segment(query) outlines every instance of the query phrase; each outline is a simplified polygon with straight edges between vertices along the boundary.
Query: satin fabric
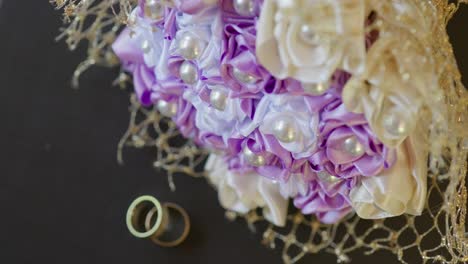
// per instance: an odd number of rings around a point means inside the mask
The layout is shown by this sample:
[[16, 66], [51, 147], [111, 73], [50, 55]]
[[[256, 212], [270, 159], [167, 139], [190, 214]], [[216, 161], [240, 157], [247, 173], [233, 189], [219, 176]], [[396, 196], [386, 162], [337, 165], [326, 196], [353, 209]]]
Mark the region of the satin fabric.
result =
[[[364, 114], [374, 132], [383, 143], [390, 147], [395, 147], [402, 143], [411, 132], [415, 129], [421, 108], [425, 101], [434, 101], [438, 96], [435, 77], [432, 66], [426, 63], [420, 64], [422, 60], [416, 46], [412, 45], [407, 46], [407, 51], [399, 48], [400, 37], [394, 36], [386, 36], [378, 39], [370, 48], [367, 59], [367, 68], [364, 74], [360, 76], [353, 76], [343, 89], [343, 101], [346, 107], [350, 111]], [[385, 127], [385, 119], [393, 114], [405, 124], [405, 133], [394, 134], [389, 133]], [[407, 73], [411, 81], [403, 79], [402, 72]], [[411, 62], [412, 66], [404, 64], [403, 58]], [[427, 97], [435, 97], [430, 99]]]
[[[364, 33], [365, 11], [363, 0], [352, 0], [347, 2], [323, 0], [311, 1], [265, 0], [262, 9], [258, 23], [257, 44], [257, 55], [262, 65], [276, 77], [281, 79], [291, 77], [306, 83], [326, 83], [338, 68], [354, 73], [363, 72], [365, 55]], [[307, 43], [301, 37], [301, 27], [305, 25], [309, 26], [313, 34], [319, 39], [314, 43]]]
[[351, 190], [350, 197], [354, 209], [361, 218], [372, 219], [386, 218], [400, 215], [406, 213], [414, 215], [420, 215], [423, 211], [426, 199], [427, 185], [427, 152], [425, 142], [427, 132], [419, 128], [397, 148], [397, 160], [394, 166], [384, 171], [375, 177], [364, 178], [360, 185]]
[[290, 152], [295, 159], [300, 159], [310, 156], [316, 149], [316, 143], [318, 135], [318, 127], [319, 117], [318, 112], [311, 111], [307, 106], [305, 97], [301, 96], [287, 95], [266, 95], [262, 98], [257, 106], [253, 121], [241, 131], [243, 135], [249, 135], [254, 129], [259, 128], [260, 132], [266, 135], [273, 135], [273, 126], [276, 120], [283, 119], [289, 120], [293, 128], [296, 132], [296, 139], [292, 142], [278, 142], [284, 149]]
[[281, 196], [278, 184], [257, 174], [253, 171], [239, 174], [232, 170], [228, 170], [226, 162], [222, 157], [211, 153], [205, 166], [210, 182], [218, 189], [218, 196], [221, 204], [224, 208], [235, 211], [239, 213], [246, 213], [258, 207], [263, 208], [263, 214], [267, 220], [278, 226], [284, 226], [286, 221], [288, 204], [288, 200]]

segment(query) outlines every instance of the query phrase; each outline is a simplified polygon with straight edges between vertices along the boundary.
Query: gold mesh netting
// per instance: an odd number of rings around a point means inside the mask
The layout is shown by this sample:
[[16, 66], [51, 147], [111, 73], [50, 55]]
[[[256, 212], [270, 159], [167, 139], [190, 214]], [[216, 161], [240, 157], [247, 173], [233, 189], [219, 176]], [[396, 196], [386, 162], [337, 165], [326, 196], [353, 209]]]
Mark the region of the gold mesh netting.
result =
[[[460, 75], [446, 30], [447, 23], [462, 3], [468, 3], [468, 0], [449, 1], [445, 0], [410, 0], [419, 3], [432, 5], [432, 12], [436, 12], [436, 22], [432, 27], [431, 38], [426, 40], [433, 55], [446, 107], [439, 116], [433, 116], [431, 129], [428, 186], [428, 196], [425, 209], [421, 216], [403, 216], [374, 221], [364, 220], [354, 215], [350, 215], [339, 223], [332, 225], [322, 224], [313, 217], [305, 216], [295, 210], [288, 215], [288, 224], [284, 229], [267, 224], [259, 211], [253, 211], [246, 215], [239, 215], [228, 211], [226, 215], [229, 219], [244, 218], [251, 228], [255, 228], [263, 233], [263, 243], [273, 248], [281, 248], [284, 263], [295, 263], [307, 254], [326, 252], [336, 255], [338, 263], [350, 261], [349, 253], [358, 250], [363, 250], [365, 254], [372, 254], [379, 250], [387, 250], [394, 253], [401, 263], [457, 263], [468, 262], [468, 234], [466, 230], [467, 189], [466, 182], [468, 140], [467, 117], [468, 95], [462, 83]], [[64, 38], [72, 51], [80, 42], [86, 42], [88, 46], [87, 59], [79, 65], [74, 75], [73, 84], [77, 86], [79, 76], [92, 65], [116, 66], [119, 62], [109, 47], [119, 31], [127, 22], [128, 16], [138, 0], [52, 0], [56, 7], [63, 10], [65, 27], [59, 38]], [[156, 110], [141, 107], [135, 97], [131, 95], [130, 118], [129, 127], [119, 145], [118, 159], [122, 163], [122, 152], [125, 147], [151, 147], [156, 149], [156, 156], [154, 166], [168, 172], [170, 186], [174, 190], [173, 175], [182, 174], [198, 177], [204, 176], [203, 165], [207, 153], [188, 141], [184, 141], [171, 121], [160, 116]], [[125, 86], [130, 77], [122, 72], [115, 83]]]

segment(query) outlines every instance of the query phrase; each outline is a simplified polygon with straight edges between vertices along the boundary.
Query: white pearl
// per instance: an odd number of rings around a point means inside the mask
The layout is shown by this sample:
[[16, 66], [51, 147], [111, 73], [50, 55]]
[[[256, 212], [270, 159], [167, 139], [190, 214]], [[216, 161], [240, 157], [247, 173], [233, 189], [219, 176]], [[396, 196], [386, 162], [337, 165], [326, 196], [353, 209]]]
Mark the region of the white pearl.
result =
[[407, 133], [407, 126], [406, 122], [395, 114], [392, 114], [384, 118], [384, 127], [386, 131], [390, 134], [394, 136], [400, 137]]
[[345, 140], [343, 143], [343, 147], [345, 151], [354, 156], [360, 156], [364, 154], [365, 152], [364, 146], [360, 143], [356, 136], [353, 135]]
[[312, 28], [311, 26], [307, 24], [303, 24], [300, 29], [299, 34], [301, 40], [310, 45], [315, 45], [313, 46], [320, 44], [320, 38]]
[[152, 19], [158, 20], [156, 19], [161, 19], [163, 15], [164, 9], [160, 2], [156, 0], [146, 0], [145, 4], [145, 8], [144, 11], [146, 16]]
[[292, 120], [290, 120], [286, 118], [281, 118], [277, 120], [276, 120], [273, 125], [273, 133], [278, 140], [285, 143], [290, 143], [296, 140], [297, 133]]
[[189, 33], [184, 33], [181, 37], [178, 42], [178, 50], [181, 56], [188, 60], [192, 60], [197, 58], [201, 55], [203, 47], [201, 42], [198, 38], [193, 36]]
[[321, 171], [317, 173], [318, 178], [322, 181], [324, 182], [333, 183], [339, 182], [341, 180], [340, 178], [330, 174], [324, 171]]
[[305, 92], [309, 93], [315, 96], [323, 95], [329, 88], [329, 84], [327, 83], [303, 83], [302, 86]]
[[257, 82], [257, 79], [253, 76], [247, 73], [246, 73], [235, 67], [232, 69], [232, 73], [235, 78], [240, 82], [248, 84], [253, 84]]
[[246, 16], [253, 16], [255, 13], [255, 6], [254, 1], [250, 0], [233, 0], [233, 6], [236, 12], [241, 15]]
[[224, 111], [227, 104], [227, 94], [223, 91], [220, 89], [212, 89], [210, 95], [210, 102], [212, 106], [216, 109], [220, 111]]
[[144, 40], [141, 45], [141, 47], [142, 51], [146, 54], [150, 52], [152, 48], [148, 40]]
[[247, 161], [252, 165], [257, 167], [265, 165], [266, 161], [264, 157], [261, 155], [257, 155], [251, 151], [248, 147], [245, 147], [243, 150], [243, 154]]
[[179, 71], [179, 75], [182, 80], [186, 83], [189, 84], [193, 84], [197, 82], [199, 77], [198, 76], [198, 70], [196, 66], [192, 63], [188, 61], [184, 61], [180, 66]]
[[175, 103], [171, 103], [164, 100], [159, 100], [157, 103], [157, 108], [159, 112], [163, 115], [168, 117], [172, 117], [176, 115], [177, 113], [177, 106]]

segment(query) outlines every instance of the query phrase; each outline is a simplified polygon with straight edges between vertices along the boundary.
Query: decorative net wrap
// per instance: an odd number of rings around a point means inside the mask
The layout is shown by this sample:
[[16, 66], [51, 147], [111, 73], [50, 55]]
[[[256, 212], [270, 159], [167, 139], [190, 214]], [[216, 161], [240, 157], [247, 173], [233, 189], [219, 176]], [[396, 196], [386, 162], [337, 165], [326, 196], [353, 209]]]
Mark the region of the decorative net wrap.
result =
[[[434, 107], [425, 110], [430, 130], [428, 147], [430, 151], [427, 202], [422, 216], [402, 216], [373, 221], [361, 219], [355, 215], [350, 215], [337, 224], [327, 225], [320, 222], [313, 217], [305, 216], [296, 209], [289, 213], [287, 227], [279, 228], [267, 223], [259, 211], [252, 211], [244, 216], [228, 211], [226, 216], [231, 219], [244, 218], [251, 228], [263, 232], [263, 243], [273, 248], [281, 248], [284, 263], [295, 263], [308, 254], [323, 252], [335, 254], [339, 263], [350, 261], [349, 253], [356, 250], [363, 250], [365, 254], [372, 254], [379, 250], [387, 250], [394, 253], [402, 263], [459, 263], [468, 261], [468, 238], [466, 229], [467, 191], [466, 182], [468, 139], [467, 118], [468, 95], [463, 85], [446, 29], [447, 24], [462, 3], [468, 3], [468, 0], [449, 1], [445, 0], [398, 0], [414, 5], [419, 13], [413, 17], [401, 16], [398, 20], [411, 26], [411, 19], [428, 18], [430, 32], [418, 32], [417, 28], [410, 29], [424, 51], [432, 54], [440, 87], [441, 95], [434, 95]], [[80, 64], [74, 74], [73, 84], [78, 86], [78, 79], [85, 70], [94, 65], [117, 66], [119, 61], [112, 51], [111, 46], [123, 26], [128, 25], [128, 17], [138, 0], [51, 0], [56, 8], [64, 11], [64, 27], [58, 39], [65, 39], [70, 49], [74, 50], [82, 42], [87, 43], [87, 59]], [[160, 115], [157, 110], [142, 107], [133, 94], [130, 98], [130, 125], [119, 145], [118, 159], [122, 163], [122, 150], [126, 147], [144, 148], [149, 147], [157, 149], [154, 166], [168, 172], [170, 187], [174, 190], [173, 176], [179, 174], [204, 177], [203, 165], [208, 152], [183, 139], [172, 121]], [[130, 77], [122, 72], [115, 82], [122, 86], [127, 85]], [[384, 1], [379, 1], [382, 14], [392, 12]]]

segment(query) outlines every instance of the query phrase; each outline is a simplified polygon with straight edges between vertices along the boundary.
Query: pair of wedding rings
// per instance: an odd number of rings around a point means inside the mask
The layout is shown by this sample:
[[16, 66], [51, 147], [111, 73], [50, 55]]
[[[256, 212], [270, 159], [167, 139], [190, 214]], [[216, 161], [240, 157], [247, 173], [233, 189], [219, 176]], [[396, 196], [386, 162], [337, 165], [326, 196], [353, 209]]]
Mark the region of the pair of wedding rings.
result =
[[149, 239], [159, 246], [168, 247], [173, 247], [178, 245], [186, 239], [190, 230], [190, 222], [187, 212], [181, 207], [172, 203], [165, 203], [161, 204], [157, 199], [149, 195], [145, 195], [137, 198], [132, 202], [127, 211], [126, 218], [126, 223], [130, 233], [136, 237], [141, 238]]

